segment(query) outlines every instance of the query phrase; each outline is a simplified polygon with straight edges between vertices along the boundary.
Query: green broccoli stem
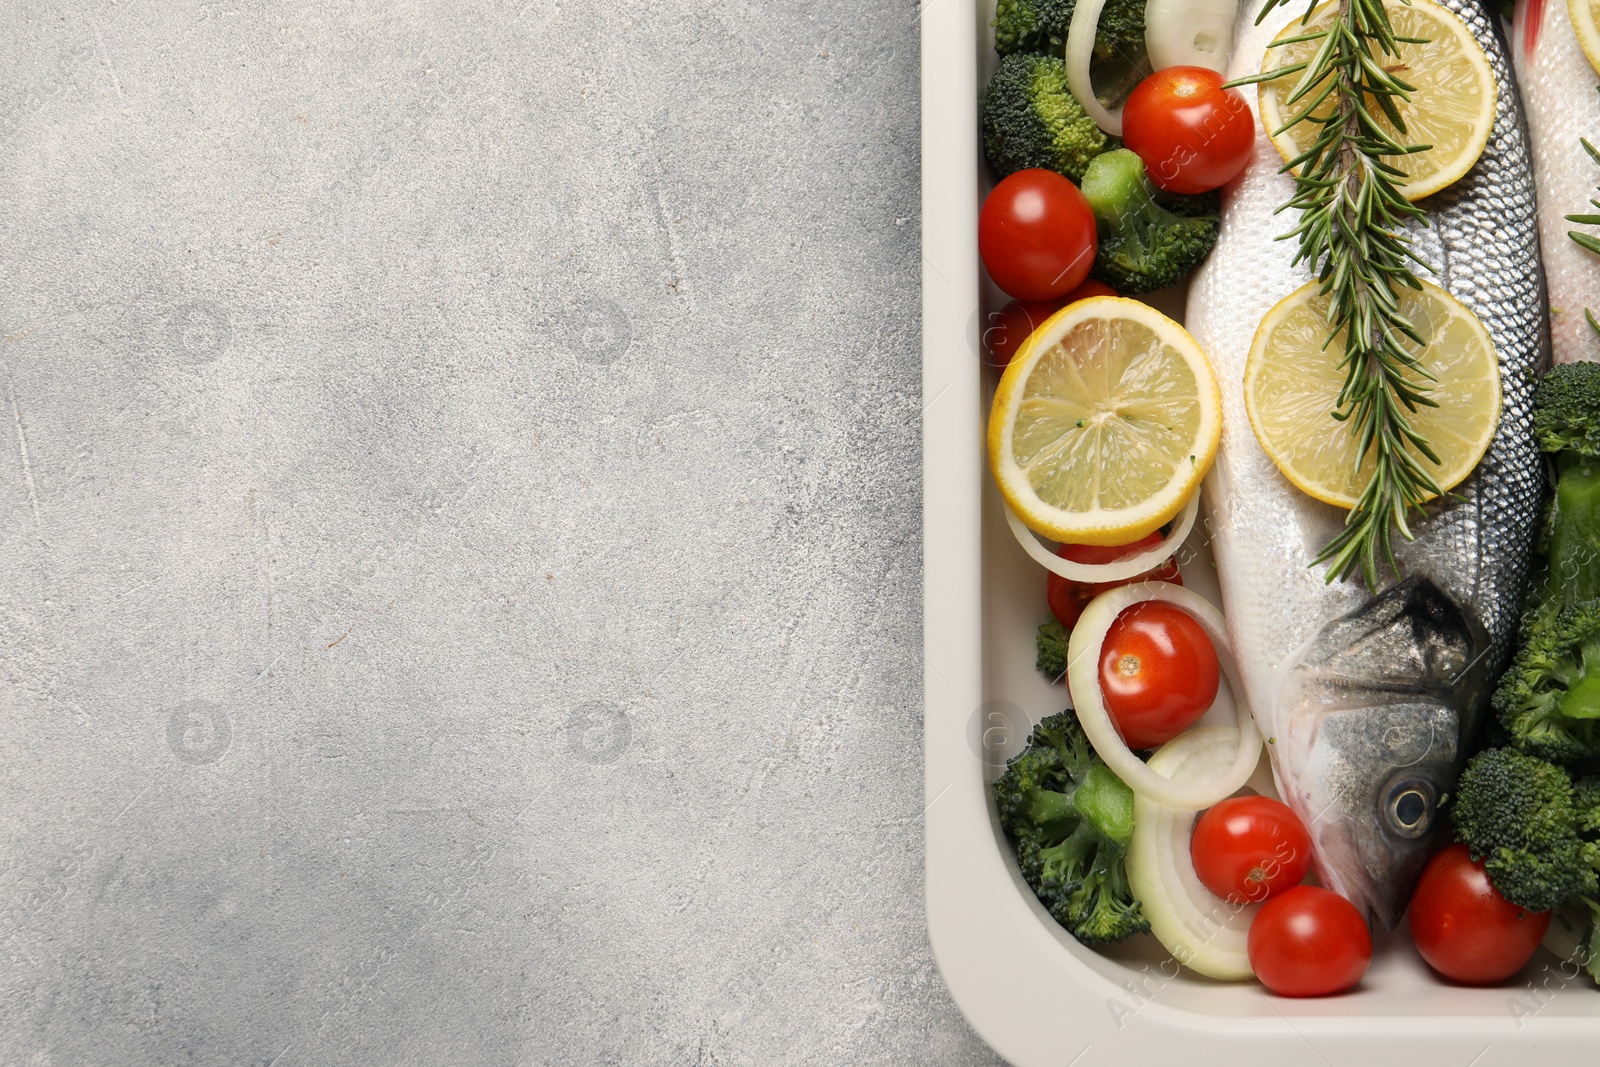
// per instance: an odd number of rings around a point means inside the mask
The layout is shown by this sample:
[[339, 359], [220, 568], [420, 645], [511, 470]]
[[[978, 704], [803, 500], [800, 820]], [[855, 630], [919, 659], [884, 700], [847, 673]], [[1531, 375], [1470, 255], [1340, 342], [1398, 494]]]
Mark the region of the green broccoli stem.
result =
[[[1070, 793], [1039, 789], [1030, 795], [1027, 813], [1029, 819], [1035, 826], [1048, 827], [1081, 819], [1092, 825], [1097, 832], [1125, 850], [1130, 841], [1133, 824], [1133, 791], [1105, 766], [1096, 764], [1089, 767], [1081, 782]], [[1079, 831], [1085, 829], [1080, 822]]]
[[1584, 675], [1559, 701], [1558, 712], [1561, 716], [1571, 719], [1600, 719], [1600, 682], [1591, 675]]
[[1132, 224], [1138, 228], [1154, 226], [1167, 221], [1169, 214], [1153, 197], [1153, 186], [1147, 179], [1142, 159], [1129, 150], [1120, 149], [1099, 157], [1092, 174], [1086, 174], [1083, 184], [1083, 191], [1095, 214], [1102, 235]]
[[1134, 796], [1132, 790], [1105, 765], [1097, 763], [1090, 768], [1074, 797], [1077, 808], [1108, 839], [1125, 851], [1130, 843], [1134, 822]]
[[1140, 156], [1124, 148], [1098, 154], [1086, 168], [1080, 188], [1096, 219], [1099, 241], [1093, 275], [1125, 295], [1150, 292], [1178, 283], [1208, 254], [1216, 240], [1219, 217], [1215, 197], [1175, 197], [1169, 204], [1156, 196]]
[[1557, 456], [1559, 475], [1556, 486], [1548, 559], [1542, 603], [1569, 606], [1600, 596], [1600, 469], [1591, 460], [1564, 451]]
[[1600, 984], [1600, 904], [1588, 897], [1580, 895], [1576, 899], [1587, 907], [1589, 913], [1578, 953], [1579, 957], [1578, 961], [1593, 980]]
[[1040, 872], [1047, 883], [1060, 883], [1062, 879], [1061, 872], [1072, 872], [1085, 870], [1102, 842], [1094, 829], [1086, 822], [1080, 822], [1071, 833], [1057, 845], [1039, 850]]
[[1044, 790], [1036, 790], [1029, 796], [1027, 812], [1028, 819], [1036, 826], [1045, 827], [1075, 819], [1078, 813], [1073, 794]]

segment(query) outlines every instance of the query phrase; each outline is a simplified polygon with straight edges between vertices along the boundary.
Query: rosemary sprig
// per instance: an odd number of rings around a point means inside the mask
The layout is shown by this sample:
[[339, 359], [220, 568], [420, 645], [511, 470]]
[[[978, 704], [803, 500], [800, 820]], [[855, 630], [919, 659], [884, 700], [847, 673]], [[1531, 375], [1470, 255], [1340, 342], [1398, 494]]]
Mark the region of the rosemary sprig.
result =
[[[1398, 109], [1415, 89], [1386, 68], [1383, 58], [1397, 56], [1400, 43], [1425, 43], [1396, 36], [1383, 0], [1340, 0], [1329, 27], [1276, 43], [1320, 41], [1314, 56], [1305, 63], [1289, 64], [1233, 84], [1261, 82], [1299, 73], [1300, 78], [1283, 103], [1286, 110], [1305, 100], [1306, 106], [1272, 135], [1306, 122], [1319, 128], [1309, 148], [1282, 168], [1295, 177], [1295, 195], [1278, 210], [1300, 209], [1300, 224], [1279, 239], [1298, 239], [1295, 263], [1306, 262], [1329, 300], [1327, 349], [1345, 331], [1342, 367], [1347, 375], [1332, 417], [1349, 423], [1358, 446], [1353, 463], [1358, 471], [1370, 451], [1375, 459], [1375, 470], [1339, 533], [1313, 561], [1330, 563], [1326, 579], [1348, 578], [1359, 568], [1369, 586], [1376, 587], [1380, 561], [1398, 571], [1392, 547], [1393, 530], [1409, 540], [1408, 512], [1442, 491], [1417, 454], [1438, 465], [1439, 458], [1408, 416], [1422, 406], [1438, 406], [1427, 394], [1433, 377], [1403, 343], [1428, 344], [1399, 309], [1399, 287], [1422, 288], [1410, 265], [1420, 264], [1402, 227], [1409, 219], [1425, 224], [1425, 214], [1398, 191], [1406, 176], [1387, 158], [1423, 151], [1432, 146], [1404, 144], [1380, 124], [1380, 116], [1402, 137], [1407, 131]], [[1289, 0], [1266, 0], [1257, 22]], [[1328, 103], [1322, 118], [1312, 114]], [[1301, 22], [1309, 21], [1313, 0]]]
[[[1568, 236], [1582, 247], [1600, 255], [1600, 239], [1577, 231], [1569, 231]], [[1584, 225], [1600, 225], [1600, 214], [1570, 214], [1565, 216], [1566, 220]], [[1580, 138], [1580, 143], [1593, 161], [1600, 165], [1600, 152], [1585, 138]], [[1600, 325], [1592, 309], [1585, 308], [1585, 318], [1593, 331], [1600, 336]], [[1590, 205], [1600, 209], [1600, 199], [1590, 199]]]

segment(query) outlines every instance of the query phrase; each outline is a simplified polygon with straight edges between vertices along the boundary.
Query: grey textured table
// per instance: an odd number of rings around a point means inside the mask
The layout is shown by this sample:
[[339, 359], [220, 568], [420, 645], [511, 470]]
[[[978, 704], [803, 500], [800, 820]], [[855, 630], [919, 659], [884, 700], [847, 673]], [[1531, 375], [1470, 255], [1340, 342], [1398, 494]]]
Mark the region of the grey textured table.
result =
[[0, 760], [0, 1062], [7, 1064], [929, 1064], [994, 1062], [948, 1000], [925, 942], [921, 879], [917, 27], [911, 3], [377, 3], [73, 0], [0, 9]]

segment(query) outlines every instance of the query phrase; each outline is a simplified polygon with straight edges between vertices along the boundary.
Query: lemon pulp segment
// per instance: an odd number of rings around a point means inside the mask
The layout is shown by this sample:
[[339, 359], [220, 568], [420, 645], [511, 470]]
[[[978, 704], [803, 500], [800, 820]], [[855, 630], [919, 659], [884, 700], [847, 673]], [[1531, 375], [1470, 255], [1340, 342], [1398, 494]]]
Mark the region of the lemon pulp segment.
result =
[[[1331, 418], [1346, 374], [1339, 364], [1345, 348], [1342, 331], [1325, 350], [1327, 298], [1317, 296], [1315, 281], [1293, 292], [1270, 311], [1257, 331], [1246, 366], [1244, 389], [1246, 409], [1259, 442], [1287, 478], [1301, 490], [1324, 502], [1350, 509], [1376, 469], [1373, 452], [1369, 450], [1358, 469], [1354, 463], [1356, 443], [1350, 422]], [[1430, 342], [1423, 350], [1408, 341], [1406, 345], [1437, 379], [1426, 394], [1439, 405], [1404, 413], [1442, 461], [1437, 465], [1421, 456], [1422, 465], [1446, 491], [1467, 477], [1487, 450], [1497, 424], [1501, 400], [1498, 362], [1492, 342], [1476, 316], [1443, 290], [1425, 281], [1423, 291], [1401, 289], [1400, 310]]]

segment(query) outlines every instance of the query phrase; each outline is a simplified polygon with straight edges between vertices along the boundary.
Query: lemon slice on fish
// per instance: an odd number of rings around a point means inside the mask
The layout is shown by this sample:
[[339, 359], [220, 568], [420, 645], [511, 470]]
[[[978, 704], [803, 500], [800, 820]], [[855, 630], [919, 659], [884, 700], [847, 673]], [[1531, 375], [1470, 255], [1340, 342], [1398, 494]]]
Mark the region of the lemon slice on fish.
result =
[[[1498, 91], [1484, 50], [1457, 16], [1430, 0], [1413, 0], [1408, 4], [1386, 4], [1396, 36], [1426, 39], [1426, 45], [1400, 43], [1398, 56], [1379, 58], [1385, 67], [1416, 89], [1408, 102], [1397, 106], [1407, 130], [1401, 135], [1375, 105], [1379, 124], [1402, 144], [1431, 145], [1425, 152], [1384, 158], [1408, 176], [1400, 191], [1413, 202], [1443, 189], [1467, 173], [1485, 149], [1494, 119]], [[1285, 161], [1297, 159], [1313, 141], [1321, 127], [1308, 120], [1277, 134], [1286, 121], [1302, 112], [1315, 94], [1310, 94], [1286, 111], [1282, 103], [1293, 91], [1303, 71], [1258, 84], [1261, 121]], [[1312, 40], [1267, 49], [1263, 71], [1309, 61], [1322, 41]], [[1276, 41], [1303, 35], [1327, 27], [1337, 6], [1331, 2], [1312, 11], [1309, 26], [1294, 18], [1277, 36]], [[1329, 100], [1312, 115], [1326, 115], [1334, 105]]]
[[1580, 45], [1585, 55], [1596, 71], [1600, 73], [1600, 0], [1568, 0], [1569, 16]]
[[[1330, 417], [1346, 375], [1338, 365], [1344, 350], [1343, 331], [1326, 349], [1328, 299], [1317, 295], [1317, 283], [1309, 282], [1282, 300], [1265, 316], [1253, 340], [1244, 375], [1244, 402], [1255, 436], [1279, 469], [1295, 486], [1318, 500], [1347, 509], [1353, 507], [1372, 475], [1375, 460], [1370, 449], [1358, 471], [1354, 466], [1356, 443], [1349, 424]], [[1440, 406], [1406, 414], [1443, 462], [1437, 466], [1422, 457], [1423, 466], [1446, 491], [1463, 481], [1481, 460], [1493, 437], [1501, 406], [1500, 376], [1495, 348], [1482, 324], [1470, 310], [1437, 286], [1424, 281], [1422, 290], [1400, 289], [1400, 310], [1431, 343], [1421, 351], [1421, 364], [1437, 377], [1428, 394]]]
[[1119, 546], [1140, 539], [1173, 518], [1192, 495], [1215, 457], [1221, 430], [1220, 394], [1210, 363], [1184, 327], [1142, 302], [1118, 297], [1095, 297], [1073, 303], [1052, 316], [1029, 337], [1008, 367], [997, 388], [987, 430], [991, 469], [1005, 501], [1029, 529], [1059, 542]]

